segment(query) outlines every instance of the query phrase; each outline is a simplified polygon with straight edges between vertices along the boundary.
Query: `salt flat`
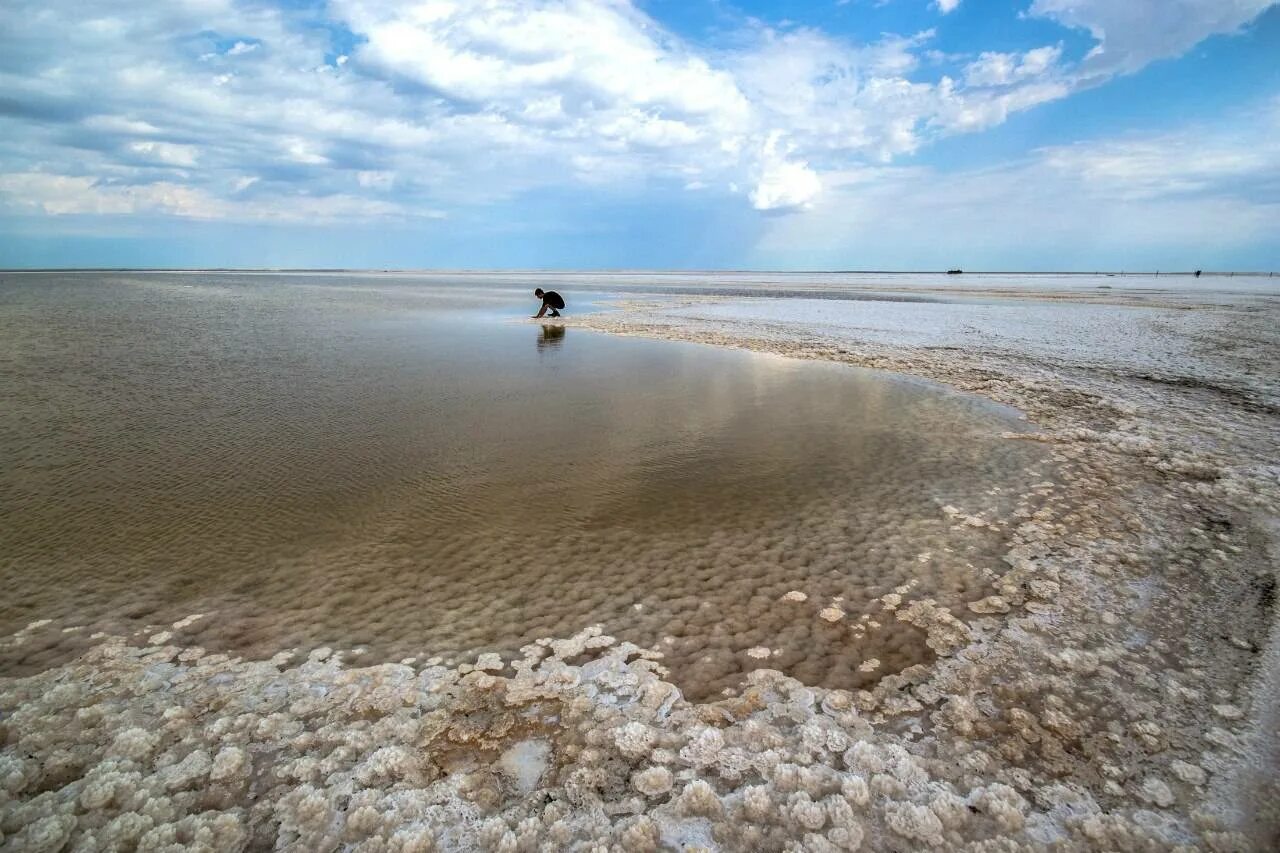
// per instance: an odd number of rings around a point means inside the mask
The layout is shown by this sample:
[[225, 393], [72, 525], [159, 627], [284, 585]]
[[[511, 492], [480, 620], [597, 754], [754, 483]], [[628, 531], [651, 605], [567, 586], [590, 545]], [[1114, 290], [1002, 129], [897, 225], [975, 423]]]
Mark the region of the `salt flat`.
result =
[[[1275, 779], [1277, 447], [1277, 297], [1264, 281], [1178, 280], [1170, 288], [1101, 289], [1118, 279], [1080, 279], [1008, 293], [1017, 283], [894, 279], [825, 283], [820, 275], [566, 277], [519, 275], [493, 289], [561, 279], [572, 306], [575, 283], [602, 309], [565, 325], [832, 361], [940, 382], [1025, 412], [1030, 430], [1010, 430], [1004, 440], [1043, 448], [1054, 473], [987, 511], [976, 502], [938, 506], [938, 518], [958, 537], [995, 526], [1005, 546], [989, 593], [967, 602], [965, 619], [910, 588], [880, 596], [878, 619], [921, 631], [934, 657], [855, 689], [823, 688], [762, 666], [729, 698], [692, 705], [670, 680], [659, 654], [597, 628], [529, 643], [515, 660], [488, 654], [458, 666], [432, 660], [352, 666], [329, 647], [252, 662], [182, 644], [182, 622], [147, 637], [104, 639], [79, 660], [0, 684], [7, 797], [0, 825], [21, 847], [91, 837], [97, 842], [329, 849], [352, 843], [376, 849], [586, 849], [604, 841], [632, 850], [698, 845], [730, 850], [782, 849], [800, 839], [811, 849], [1267, 849], [1277, 827]], [[817, 621], [833, 605], [794, 589], [775, 606], [809, 608]]]

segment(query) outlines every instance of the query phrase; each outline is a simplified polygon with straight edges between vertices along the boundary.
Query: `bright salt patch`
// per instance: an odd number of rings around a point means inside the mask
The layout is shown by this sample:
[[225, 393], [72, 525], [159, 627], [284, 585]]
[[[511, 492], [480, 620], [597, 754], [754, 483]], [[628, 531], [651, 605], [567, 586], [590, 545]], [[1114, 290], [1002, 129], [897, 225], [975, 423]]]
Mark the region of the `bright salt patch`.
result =
[[183, 618], [173, 623], [172, 628], [175, 630], [180, 630], [188, 627], [194, 624], [201, 619], [205, 618], [206, 614], [200, 613], [196, 613]]
[[633, 777], [633, 783], [636, 789], [643, 794], [650, 797], [655, 797], [670, 791], [673, 785], [673, 776], [666, 767], [654, 766], [639, 772]]
[[552, 748], [548, 742], [538, 739], [518, 741], [504, 752], [498, 762], [499, 769], [513, 781], [517, 789], [524, 794], [532, 793], [547, 770]]

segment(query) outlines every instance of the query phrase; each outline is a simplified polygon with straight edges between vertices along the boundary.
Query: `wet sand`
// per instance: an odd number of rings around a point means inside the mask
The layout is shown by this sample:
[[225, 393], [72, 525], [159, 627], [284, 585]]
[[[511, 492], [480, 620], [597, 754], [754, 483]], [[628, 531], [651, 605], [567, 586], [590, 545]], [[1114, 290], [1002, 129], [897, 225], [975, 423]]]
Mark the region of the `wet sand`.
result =
[[[716, 703], [688, 704], [653, 653], [597, 630], [528, 644], [514, 663], [487, 656], [457, 668], [429, 663], [350, 667], [332, 650], [252, 664], [173, 642], [179, 629], [103, 644], [78, 662], [0, 684], [6, 788], [0, 830], [22, 848], [76, 838], [237, 847], [370, 845], [370, 849], [588, 849], [599, 842], [637, 850], [699, 845], [727, 849], [1046, 849], [1272, 849], [1277, 825], [1274, 763], [1277, 369], [1278, 302], [1274, 296], [1168, 292], [1113, 294], [1099, 313], [1096, 293], [1058, 293], [1013, 298], [977, 287], [962, 297], [930, 286], [905, 288], [901, 301], [822, 297], [841, 317], [764, 296], [653, 293], [619, 309], [566, 322], [620, 334], [663, 337], [838, 362], [928, 378], [1025, 411], [1036, 430], [1007, 437], [1045, 449], [1056, 475], [995, 517], [967, 505], [942, 505], [937, 514], [958, 535], [994, 523], [1008, 542], [992, 594], [967, 603], [968, 621], [911, 592], [881, 602], [883, 617], [921, 630], [936, 658], [858, 689], [826, 689], [758, 668], [738, 695]], [[943, 306], [937, 324], [893, 323], [905, 300]]]

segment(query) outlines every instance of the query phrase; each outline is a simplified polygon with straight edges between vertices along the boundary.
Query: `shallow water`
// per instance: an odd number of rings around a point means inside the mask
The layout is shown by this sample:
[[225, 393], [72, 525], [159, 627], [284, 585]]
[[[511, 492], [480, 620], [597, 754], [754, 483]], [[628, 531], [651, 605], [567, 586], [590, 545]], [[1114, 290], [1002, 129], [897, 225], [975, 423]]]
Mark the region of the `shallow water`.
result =
[[[176, 632], [182, 640], [250, 656], [324, 644], [352, 649], [365, 661], [438, 655], [451, 662], [600, 624], [613, 636], [662, 649], [674, 679], [692, 699], [713, 696], [762, 665], [823, 686], [854, 687], [930, 657], [921, 636], [876, 599], [907, 586], [910, 597], [932, 596], [962, 615], [965, 602], [986, 596], [1004, 548], [1000, 530], [955, 524], [940, 508], [950, 504], [993, 519], [1005, 516], [1047, 473], [1039, 446], [998, 437], [1021, 426], [1009, 411], [927, 384], [847, 368], [706, 347], [623, 338], [523, 322], [532, 301], [521, 281], [321, 275], [97, 274], [0, 275], [0, 585], [0, 633], [50, 618], [25, 645], [0, 650], [0, 675], [28, 672], [69, 657], [96, 631], [164, 626], [191, 613], [210, 614]], [[572, 311], [595, 296], [566, 289]]]

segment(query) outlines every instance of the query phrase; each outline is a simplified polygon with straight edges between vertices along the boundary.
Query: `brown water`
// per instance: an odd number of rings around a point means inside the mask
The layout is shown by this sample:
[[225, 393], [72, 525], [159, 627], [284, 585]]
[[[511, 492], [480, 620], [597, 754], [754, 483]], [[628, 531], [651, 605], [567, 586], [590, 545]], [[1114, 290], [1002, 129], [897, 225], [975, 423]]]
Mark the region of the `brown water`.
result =
[[[1003, 513], [1045, 473], [1039, 447], [997, 437], [1017, 425], [1009, 412], [930, 385], [847, 368], [714, 348], [612, 337], [519, 321], [534, 305], [520, 282], [379, 277], [135, 274], [0, 274], [0, 635], [49, 618], [22, 642], [0, 645], [0, 675], [27, 672], [69, 657], [96, 631], [154, 630], [194, 613], [208, 614], [174, 633], [179, 640], [251, 656], [325, 644], [356, 649], [359, 661], [438, 657], [455, 661], [600, 624], [613, 636], [662, 649], [676, 681], [695, 699], [733, 687], [751, 667], [778, 668], [813, 684], [854, 687], [929, 657], [919, 635], [874, 599], [909, 585], [906, 599], [932, 595], [955, 610], [990, 591], [983, 571], [1001, 571], [1002, 534], [954, 525], [939, 507]], [[832, 624], [817, 615], [834, 601], [848, 616]], [[572, 310], [593, 296], [565, 289]], [[804, 602], [782, 600], [792, 589], [808, 595]]]

